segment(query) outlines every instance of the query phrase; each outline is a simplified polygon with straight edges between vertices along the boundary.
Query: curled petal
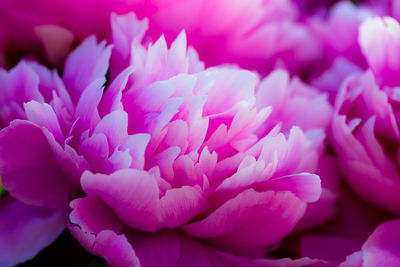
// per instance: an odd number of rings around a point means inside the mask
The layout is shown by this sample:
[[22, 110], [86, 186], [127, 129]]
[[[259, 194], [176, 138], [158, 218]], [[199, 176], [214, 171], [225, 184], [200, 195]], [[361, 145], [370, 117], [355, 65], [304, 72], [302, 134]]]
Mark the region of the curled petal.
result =
[[[276, 192], [271, 191], [263, 192], [257, 192], [252, 189], [248, 189], [232, 199], [227, 201], [204, 219], [198, 222], [194, 222], [184, 226], [183, 229], [189, 234], [196, 237], [204, 238], [228, 251], [238, 254], [256, 254], [262, 252], [262, 249], [277, 242], [293, 229], [293, 228], [304, 213], [306, 204], [289, 192]], [[285, 220], [285, 224], [280, 223]]]
[[0, 166], [0, 172], [2, 175], [2, 183], [11, 195], [29, 204], [53, 208], [67, 208], [69, 187], [68, 183], [51, 149], [48, 141], [42, 130], [32, 122], [15, 120], [11, 125], [0, 132], [0, 156], [2, 159]]
[[179, 188], [169, 190], [160, 199], [160, 193], [156, 178], [146, 172], [133, 169], [128, 169], [116, 172], [110, 175], [84, 173], [81, 179], [82, 187], [89, 196], [98, 196], [118, 214], [124, 222], [131, 226], [142, 230], [153, 231], [166, 227], [172, 228], [185, 223], [208, 208], [208, 202], [202, 196], [199, 188], [186, 186]]

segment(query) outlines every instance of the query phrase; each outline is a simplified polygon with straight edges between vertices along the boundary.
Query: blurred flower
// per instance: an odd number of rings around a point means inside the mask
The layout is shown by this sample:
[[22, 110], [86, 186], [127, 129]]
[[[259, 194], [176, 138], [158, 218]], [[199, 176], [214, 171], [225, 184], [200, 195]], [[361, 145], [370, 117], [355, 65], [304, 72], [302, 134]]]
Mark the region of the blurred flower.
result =
[[187, 32], [189, 43], [195, 47], [201, 58], [208, 65], [212, 65], [224, 63], [235, 63], [245, 68], [258, 70], [263, 73], [267, 73], [272, 69], [283, 66], [290, 71], [298, 71], [307, 66], [321, 56], [321, 50], [316, 38], [311, 34], [308, 28], [301, 20], [301, 14], [297, 5], [290, 0], [261, 0], [243, 1], [237, 0], [233, 1], [223, 0], [216, 1], [210, 0], [193, 0], [189, 1], [153, 1], [154, 12], [150, 15], [150, 29], [154, 37], [161, 33], [166, 33], [167, 40], [172, 40], [183, 28]]
[[150, 22], [150, 30], [146, 35], [155, 41], [162, 33], [166, 36], [167, 43], [171, 43], [182, 30], [186, 31], [190, 45], [194, 46], [208, 66], [224, 63], [235, 63], [247, 68], [254, 69], [266, 73], [278, 66], [284, 66], [291, 71], [299, 70], [317, 59], [321, 54], [320, 48], [316, 38], [311, 34], [307, 26], [302, 23], [299, 8], [290, 0], [251, 0], [247, 1], [235, 0], [193, 0], [185, 1], [179, 0], [153, 1], [136, 0], [132, 1], [124, 0], [79, 1], [45, 1], [3, 0], [0, 4], [0, 35], [6, 38], [5, 47], [0, 47], [6, 50], [8, 56], [14, 55], [19, 59], [23, 51], [29, 53], [41, 51], [50, 63], [62, 66], [62, 55], [54, 56], [54, 47], [62, 46], [65, 52], [72, 41], [81, 40], [91, 34], [96, 34], [100, 38], [106, 38], [110, 37], [108, 21], [111, 12], [124, 13], [135, 11], [139, 17], [148, 17]]
[[400, 219], [385, 222], [379, 225], [362, 246], [361, 250], [350, 255], [345, 259], [347, 260], [338, 266], [343, 267], [351, 267], [366, 266], [370, 267], [391, 266], [396, 266], [400, 264], [400, 253], [398, 243], [400, 235], [399, 231], [400, 227]]
[[[333, 63], [339, 58], [343, 58], [349, 61], [353, 64], [362, 68], [366, 66], [365, 58], [362, 55], [358, 41], [358, 29], [362, 22], [368, 18], [373, 16], [373, 10], [363, 7], [359, 7], [348, 1], [340, 1], [330, 9], [326, 17], [322, 16], [314, 16], [310, 17], [308, 23], [311, 30], [312, 34], [316, 36], [323, 47], [324, 57], [321, 57], [316, 66], [315, 74], [319, 74]], [[336, 84], [336, 88], [340, 87], [340, 81]]]
[[390, 18], [373, 18], [364, 22], [360, 29], [360, 35], [359, 39], [362, 50], [368, 62], [370, 69], [364, 73], [355, 73], [344, 82], [336, 100], [335, 112], [332, 124], [332, 134], [334, 147], [337, 154], [340, 167], [345, 178], [357, 193], [378, 206], [396, 214], [400, 214], [400, 203], [399, 199], [400, 183], [398, 154], [399, 150], [399, 130], [398, 87], [399, 83], [398, 74], [400, 67], [399, 47], [400, 29], [398, 22]]
[[[316, 174], [320, 157], [324, 151], [324, 131], [331, 118], [331, 108], [325, 97], [295, 78], [290, 80], [287, 71], [276, 71], [260, 82], [255, 73], [228, 66], [205, 69], [194, 50], [186, 45], [186, 36], [183, 31], [168, 49], [163, 35], [155, 44], [142, 45], [141, 40], [147, 28], [147, 20], [138, 21], [135, 15], [112, 16], [112, 48], [90, 36], [67, 58], [61, 79], [57, 73], [31, 61], [23, 61], [9, 72], [0, 72], [1, 84], [5, 85], [0, 99], [2, 124], [7, 127], [0, 132], [0, 171], [5, 187], [12, 196], [24, 202], [47, 208], [65, 209], [71, 198], [70, 230], [86, 249], [105, 258], [112, 266], [130, 266], [141, 262], [142, 266], [166, 265], [187, 266], [189, 262], [196, 262], [201, 266], [217, 263], [226, 264], [271, 266], [271, 261], [265, 259], [253, 260], [246, 257], [262, 257], [267, 250], [292, 230], [304, 214], [308, 203], [317, 201], [321, 193], [320, 179]], [[293, 262], [286, 258], [286, 264], [316, 263], [305, 259]], [[110, 78], [104, 91], [107, 71]]]

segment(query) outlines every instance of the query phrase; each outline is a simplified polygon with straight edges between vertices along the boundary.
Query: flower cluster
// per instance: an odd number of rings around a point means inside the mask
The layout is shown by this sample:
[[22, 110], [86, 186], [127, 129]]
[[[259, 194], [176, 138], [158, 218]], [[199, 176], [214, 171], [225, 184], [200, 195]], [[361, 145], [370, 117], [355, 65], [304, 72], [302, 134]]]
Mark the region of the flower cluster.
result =
[[400, 264], [399, 224], [400, 206], [400, 167], [399, 132], [400, 44], [399, 6], [395, 0], [353, 2], [348, 1], [236, 0], [66, 1], [5, 1], [0, 2], [0, 65], [0, 75], [0, 266], [11, 266], [33, 258], [44, 248], [52, 244], [63, 231], [69, 232], [85, 250], [103, 259], [111, 266], [334, 266], [395, 266]]
[[[71, 53], [65, 63], [62, 78], [57, 74], [34, 62], [21, 62], [9, 72], [5, 72], [3, 84], [9, 84], [9, 98], [4, 97], [2, 123], [7, 126], [0, 135], [0, 154], [3, 183], [13, 197], [30, 204], [48, 208], [65, 209], [72, 198], [69, 228], [83, 246], [104, 257], [113, 265], [130, 266], [133, 262], [153, 260], [131, 248], [141, 245], [134, 235], [164, 236], [163, 229], [182, 229], [168, 233], [168, 239], [174, 240], [182, 234], [210, 242], [214, 248], [239, 255], [263, 255], [266, 247], [274, 244], [290, 232], [305, 212], [307, 203], [317, 201], [321, 192], [320, 179], [315, 173], [319, 157], [323, 152], [324, 130], [331, 115], [331, 108], [325, 97], [296, 79], [291, 80], [285, 71], [275, 71], [261, 81], [257, 74], [231, 66], [205, 69], [193, 49], [187, 50], [185, 32], [181, 33], [168, 50], [164, 37], [145, 48], [140, 40], [147, 28], [147, 21], [138, 21], [133, 14], [112, 17], [113, 37], [113, 48], [91, 36]], [[107, 256], [108, 251], [101, 247], [118, 242], [125, 250], [112, 253], [130, 253], [123, 263]], [[104, 89], [106, 71], [112, 76], [109, 85]], [[182, 250], [176, 260], [187, 257]], [[256, 222], [252, 214], [257, 214]]]

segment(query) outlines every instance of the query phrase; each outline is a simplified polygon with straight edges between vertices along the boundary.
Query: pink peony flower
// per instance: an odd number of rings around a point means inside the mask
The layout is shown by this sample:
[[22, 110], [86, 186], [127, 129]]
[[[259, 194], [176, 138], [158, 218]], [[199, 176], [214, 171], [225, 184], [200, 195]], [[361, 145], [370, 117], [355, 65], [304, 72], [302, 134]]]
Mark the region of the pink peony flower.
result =
[[218, 1], [206, 0], [207, 1], [194, 0], [190, 1], [153, 1], [154, 12], [149, 14], [151, 31], [153, 36], [162, 33], [166, 34], [167, 40], [171, 40], [183, 29], [187, 32], [189, 43], [194, 46], [208, 66], [224, 63], [236, 63], [243, 67], [257, 70], [263, 73], [267, 73], [276, 66], [284, 66], [291, 71], [300, 70], [314, 61], [321, 55], [320, 46], [316, 39], [310, 32], [307, 26], [300, 21], [301, 15], [299, 8], [290, 0], [231, 1], [222, 0]]
[[[57, 73], [30, 61], [21, 62], [11, 71], [0, 76], [2, 84], [7, 85], [0, 101], [2, 124], [7, 127], [0, 132], [0, 171], [5, 187], [12, 196], [26, 203], [43, 207], [64, 209], [72, 198], [69, 229], [82, 245], [91, 252], [105, 258], [111, 266], [162, 266], [185, 266], [194, 262], [200, 266], [222, 265], [303, 265], [319, 262], [307, 259], [274, 261], [262, 259], [269, 245], [273, 245], [290, 232], [304, 215], [308, 203], [317, 201], [321, 193], [320, 178], [315, 173], [324, 148], [324, 131], [330, 121], [331, 108], [326, 98], [297, 79], [290, 79], [286, 71], [277, 70], [261, 81], [257, 74], [231, 66], [224, 66], [205, 69], [193, 48], [187, 49], [185, 32], [180, 34], [169, 49], [163, 36], [154, 44], [142, 45], [141, 40], [147, 28], [147, 20], [138, 21], [133, 14], [112, 17], [113, 48], [90, 37], [68, 56], [61, 79]], [[104, 90], [107, 71], [111, 77]]]
[[[34, 203], [24, 203], [10, 196], [4, 189], [0, 180], [0, 266], [11, 266], [34, 257], [40, 250], [49, 245], [57, 238], [66, 227], [68, 213], [67, 209], [55, 209], [38, 206]], [[35, 98], [31, 89], [37, 86], [38, 78], [31, 75], [20, 68], [17, 68], [10, 73], [0, 70], [1, 89], [2, 95], [0, 99], [2, 106], [0, 113], [0, 128], [7, 126], [9, 121], [18, 118], [23, 112], [20, 106], [24, 100], [24, 95], [28, 98]], [[24, 155], [26, 159], [32, 158], [32, 154]], [[29, 173], [30, 169], [27, 169], [28, 177], [33, 177]], [[4, 162], [0, 162], [0, 166], [4, 166]]]
[[[321, 56], [319, 44], [307, 27], [301, 21], [301, 15], [297, 6], [290, 0], [253, 0], [247, 1], [233, 0], [195, 0], [185, 1], [177, 0], [159, 1], [155, 0], [149, 1], [138, 0], [132, 1], [120, 0], [84, 1], [36, 1], [27, 3], [20, 0], [3, 0], [0, 7], [0, 37], [5, 35], [7, 40], [5, 47], [8, 55], [13, 54], [19, 57], [22, 52], [42, 51], [44, 56], [52, 63], [61, 66], [70, 45], [74, 42], [94, 33], [101, 38], [109, 38], [108, 19], [111, 12], [123, 13], [134, 11], [141, 17], [148, 17], [150, 22], [150, 30], [147, 35], [150, 39], [155, 40], [163, 33], [166, 37], [167, 43], [171, 43], [182, 30], [186, 31], [188, 38], [189, 44], [194, 46], [208, 66], [224, 63], [235, 63], [247, 68], [254, 69], [266, 73], [278, 66], [285, 66], [292, 71], [302, 69]], [[1, 33], [3, 27], [5, 32]]]
[[400, 213], [399, 197], [400, 187], [400, 178], [398, 170], [398, 153], [399, 143], [397, 86], [399, 85], [398, 74], [400, 58], [398, 52], [400, 36], [400, 26], [396, 20], [389, 18], [373, 18], [364, 22], [360, 29], [360, 45], [371, 69], [361, 74], [355, 74], [347, 79], [337, 96], [334, 117], [332, 124], [332, 134], [334, 146], [337, 153], [340, 167], [345, 178], [357, 193], [378, 206], [396, 214]]
[[[321, 57], [316, 67], [317, 68], [316, 73], [320, 72], [328, 67], [339, 58], [344, 58], [351, 62], [357, 66], [364, 68], [366, 64], [358, 42], [358, 29], [362, 22], [368, 18], [373, 16], [374, 12], [373, 10], [357, 6], [348, 1], [342, 1], [332, 6], [332, 7], [326, 17], [318, 16], [314, 16], [309, 19], [308, 23], [313, 34], [318, 37], [319, 41], [322, 45], [324, 53], [324, 57]], [[341, 86], [339, 82], [336, 86], [337, 87]]]
[[[88, 36], [95, 33], [99, 38], [106, 38], [110, 35], [109, 18], [111, 12], [126, 12], [130, 9], [142, 9], [143, 0], [111, 0], [59, 1], [38, 1], [36, 0], [28, 2], [24, 0], [5, 0], [0, 2], [0, 41], [0, 64], [4, 66], [16, 64], [20, 58], [27, 54], [42, 59], [46, 58], [52, 65], [62, 66], [66, 56], [75, 42], [81, 41]], [[4, 56], [3, 63], [1, 60]]]

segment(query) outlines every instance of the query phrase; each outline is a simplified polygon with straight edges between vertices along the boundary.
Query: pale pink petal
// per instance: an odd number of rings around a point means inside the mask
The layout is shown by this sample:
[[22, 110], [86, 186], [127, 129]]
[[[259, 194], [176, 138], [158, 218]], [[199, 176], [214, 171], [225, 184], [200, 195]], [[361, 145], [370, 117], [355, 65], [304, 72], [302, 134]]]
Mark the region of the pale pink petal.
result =
[[188, 221], [205, 210], [208, 206], [208, 202], [202, 197], [199, 188], [185, 186], [181, 188], [172, 189], [168, 191], [161, 197], [156, 179], [146, 172], [132, 169], [118, 171], [110, 175], [84, 173], [81, 179], [82, 187], [89, 196], [98, 196], [118, 214], [124, 222], [133, 227], [144, 230], [151, 231], [155, 231], [164, 227], [175, 227]]
[[72, 53], [68, 57], [64, 67], [63, 80], [71, 95], [74, 102], [77, 103], [84, 90], [94, 81], [98, 79], [103, 79], [106, 73], [108, 67], [108, 63], [111, 53], [111, 47], [105, 47], [105, 41], [98, 44], [96, 38], [93, 36], [88, 38]]
[[[303, 215], [305, 210], [305, 203], [301, 201], [290, 192], [257, 192], [251, 189], [248, 189], [225, 203], [204, 219], [198, 222], [194, 222], [184, 226], [183, 229], [189, 234], [196, 237], [203, 238], [228, 251], [240, 254], [258, 255], [264, 248], [277, 242], [284, 236], [293, 229], [294, 226]], [[280, 223], [285, 220], [285, 224]]]

